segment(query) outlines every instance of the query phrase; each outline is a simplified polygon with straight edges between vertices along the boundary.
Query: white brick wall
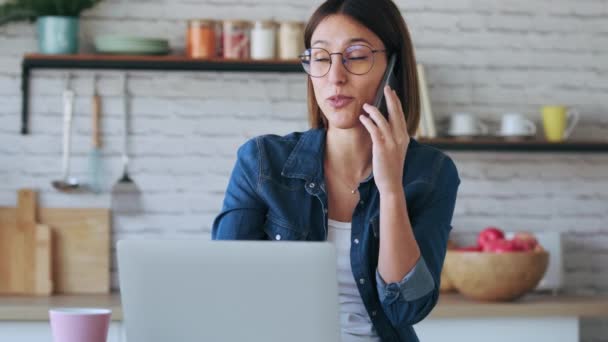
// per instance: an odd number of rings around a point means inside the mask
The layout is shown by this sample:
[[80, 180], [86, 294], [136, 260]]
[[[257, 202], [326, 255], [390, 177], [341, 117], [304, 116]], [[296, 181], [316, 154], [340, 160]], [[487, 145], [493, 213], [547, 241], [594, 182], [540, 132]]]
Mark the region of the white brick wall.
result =
[[[538, 123], [540, 104], [563, 103], [577, 107], [583, 119], [574, 137], [604, 138], [608, 132], [608, 0], [513, 1], [481, 0], [406, 0], [397, 2], [409, 23], [419, 61], [426, 63], [433, 107], [439, 120], [456, 111], [472, 111], [496, 126], [502, 112], [519, 110]], [[114, 239], [127, 237], [208, 235], [211, 223], [220, 205], [237, 147], [249, 137], [270, 132], [281, 134], [306, 128], [305, 85], [303, 75], [173, 72], [130, 72], [129, 88], [132, 93], [132, 128], [133, 177], [143, 191], [145, 215], [138, 217], [115, 216]], [[463, 180], [454, 218], [455, 233], [461, 238], [468, 238], [487, 225], [534, 231], [557, 230], [565, 235], [566, 291], [574, 293], [608, 293], [608, 154], [505, 154], [452, 152]], [[110, 206], [109, 190], [120, 174], [121, 122], [122, 108], [119, 71], [100, 72], [99, 90], [103, 98], [103, 143], [104, 193], [100, 195], [64, 195], [53, 190], [49, 183], [60, 176], [62, 71], [35, 71], [31, 85], [31, 135], [19, 136], [20, 90], [20, 65], [22, 53], [36, 51], [35, 28], [25, 22], [0, 27], [0, 205], [14, 205], [18, 187], [38, 187], [43, 206]], [[82, 24], [83, 49], [90, 49], [91, 38], [100, 33], [130, 33], [169, 38], [174, 51], [184, 49], [185, 20], [194, 17], [237, 18], [253, 19], [266, 18], [305, 20], [319, 2], [299, 0], [164, 1], [106, 0], [85, 15]], [[74, 125], [72, 169], [76, 175], [86, 180], [90, 129], [90, 100], [93, 72], [81, 71], [76, 74], [77, 99]], [[608, 322], [597, 319], [582, 322], [583, 341], [608, 341]]]

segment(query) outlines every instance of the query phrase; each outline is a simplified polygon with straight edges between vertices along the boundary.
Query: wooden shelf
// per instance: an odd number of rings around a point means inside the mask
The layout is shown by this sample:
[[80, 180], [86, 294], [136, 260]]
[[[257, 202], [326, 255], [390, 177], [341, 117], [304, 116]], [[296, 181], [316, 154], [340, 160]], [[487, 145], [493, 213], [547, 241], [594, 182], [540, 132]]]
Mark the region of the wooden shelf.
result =
[[418, 142], [435, 147], [441, 150], [454, 151], [483, 151], [506, 152], [582, 152], [589, 153], [608, 152], [608, 140], [604, 141], [568, 141], [555, 143], [542, 140], [507, 140], [499, 138], [473, 138], [469, 139], [459, 138], [419, 138]]
[[212, 59], [195, 59], [179, 55], [148, 56], [126, 55], [102, 55], [94, 54], [60, 55], [26, 54], [23, 60], [23, 66], [29, 68], [82, 69], [118, 69], [141, 70], [192, 71], [251, 72], [273, 72], [304, 73], [299, 60], [237, 60], [216, 58]]

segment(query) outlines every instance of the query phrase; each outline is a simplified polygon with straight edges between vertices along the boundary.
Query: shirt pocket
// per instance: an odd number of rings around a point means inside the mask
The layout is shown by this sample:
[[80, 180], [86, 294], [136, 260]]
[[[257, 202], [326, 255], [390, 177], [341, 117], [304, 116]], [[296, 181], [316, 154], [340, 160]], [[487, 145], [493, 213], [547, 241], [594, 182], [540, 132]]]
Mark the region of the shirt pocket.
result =
[[298, 241], [305, 240], [308, 233], [300, 230], [285, 220], [279, 217], [269, 214], [264, 225], [264, 231], [270, 240], [283, 241]]

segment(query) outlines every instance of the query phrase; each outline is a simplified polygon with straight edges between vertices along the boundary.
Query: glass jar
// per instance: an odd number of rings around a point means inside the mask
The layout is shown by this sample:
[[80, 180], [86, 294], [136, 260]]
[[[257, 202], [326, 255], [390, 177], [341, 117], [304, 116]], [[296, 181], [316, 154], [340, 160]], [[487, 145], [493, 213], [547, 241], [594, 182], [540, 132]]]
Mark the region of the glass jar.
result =
[[273, 59], [276, 55], [275, 51], [276, 31], [276, 23], [272, 21], [256, 21], [251, 31], [251, 52], [250, 54], [252, 59]]
[[193, 58], [212, 58], [216, 56], [216, 22], [212, 20], [205, 20], [196, 19], [188, 21], [187, 31], [186, 40], [187, 38], [186, 47], [186, 56]]
[[304, 49], [304, 42], [303, 38], [304, 24], [301, 22], [286, 21], [280, 23], [279, 32], [279, 59], [297, 59]]
[[225, 20], [223, 23], [222, 37], [223, 42], [222, 46], [224, 58], [235, 59], [248, 59], [250, 55], [250, 44], [249, 33], [250, 25], [248, 21], [232, 20]]

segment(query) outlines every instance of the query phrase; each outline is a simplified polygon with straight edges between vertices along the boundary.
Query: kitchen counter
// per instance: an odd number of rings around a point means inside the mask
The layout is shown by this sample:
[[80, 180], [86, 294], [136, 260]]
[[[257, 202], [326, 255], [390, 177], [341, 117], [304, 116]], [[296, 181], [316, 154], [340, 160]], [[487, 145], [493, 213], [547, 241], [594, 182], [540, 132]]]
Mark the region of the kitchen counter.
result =
[[[471, 318], [480, 318], [489, 317], [500, 318], [561, 316], [578, 317], [608, 317], [608, 296], [540, 295], [534, 294], [528, 295], [516, 302], [506, 303], [478, 302], [469, 300], [457, 294], [442, 294], [437, 305], [430, 315], [430, 319]], [[112, 321], [122, 321], [122, 311], [119, 294], [111, 294], [107, 295], [60, 295], [45, 297], [0, 296], [0, 321], [48, 321], [48, 310], [52, 307], [100, 307], [112, 309]]]
[[534, 317], [557, 316], [596, 317], [608, 317], [608, 296], [585, 296], [567, 295], [531, 294], [527, 295], [515, 302], [484, 302], [474, 301], [457, 294], [441, 294], [439, 301], [429, 317], [433, 318], [498, 317]]
[[48, 309], [56, 307], [95, 307], [108, 308], [112, 310], [112, 321], [122, 321], [122, 311], [119, 294], [108, 294], [106, 295], [65, 295], [43, 296], [0, 296], [0, 321], [48, 321]]

